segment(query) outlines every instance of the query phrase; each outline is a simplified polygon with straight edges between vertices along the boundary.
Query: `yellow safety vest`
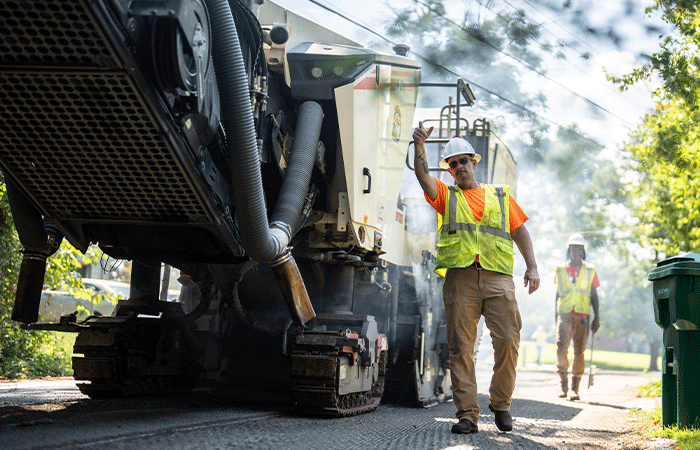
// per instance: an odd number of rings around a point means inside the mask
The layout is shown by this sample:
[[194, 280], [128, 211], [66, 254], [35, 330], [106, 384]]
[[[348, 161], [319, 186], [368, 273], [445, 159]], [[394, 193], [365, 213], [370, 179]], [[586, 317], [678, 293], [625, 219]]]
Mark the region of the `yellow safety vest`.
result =
[[558, 266], [556, 270], [557, 280], [557, 292], [559, 296], [558, 303], [557, 312], [561, 314], [567, 314], [573, 311], [582, 314], [590, 315], [591, 307], [590, 297], [592, 284], [595, 274], [595, 266], [582, 261], [582, 266], [574, 284], [569, 276], [565, 265]]
[[513, 271], [514, 254], [509, 219], [509, 186], [496, 186], [484, 184], [485, 192], [485, 204], [482, 219], [478, 223], [459, 186], [450, 186], [447, 190], [445, 212], [443, 220], [438, 217], [438, 231], [441, 237], [438, 243], [435, 272], [443, 277], [447, 269], [467, 267], [474, 263], [477, 255], [479, 255], [479, 262], [484, 269], [512, 275]]

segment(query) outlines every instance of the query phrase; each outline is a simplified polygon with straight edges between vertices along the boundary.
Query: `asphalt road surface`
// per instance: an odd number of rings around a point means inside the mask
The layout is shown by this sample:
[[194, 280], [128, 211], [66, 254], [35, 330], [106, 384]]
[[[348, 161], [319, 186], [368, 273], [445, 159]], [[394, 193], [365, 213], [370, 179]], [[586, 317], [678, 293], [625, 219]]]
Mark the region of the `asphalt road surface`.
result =
[[443, 449], [448, 450], [497, 449], [548, 449], [567, 450], [668, 448], [641, 438], [629, 418], [629, 410], [633, 408], [650, 409], [658, 404], [658, 399], [639, 399], [636, 387], [658, 377], [635, 372], [598, 372], [590, 390], [584, 382], [580, 402], [557, 398], [558, 378], [551, 368], [546, 370], [520, 370], [511, 411], [515, 419], [513, 432], [502, 433], [494, 426], [492, 413], [488, 409], [489, 371], [479, 371], [478, 381], [481, 412], [478, 435], [452, 435], [449, 428], [455, 421], [455, 407], [451, 402], [424, 409], [392, 404], [382, 404], [374, 413], [339, 419], [299, 416], [290, 412], [289, 399], [279, 395], [235, 391], [200, 389], [190, 395], [136, 399], [90, 400], [78, 391], [73, 380], [0, 383], [0, 449], [217, 449]]

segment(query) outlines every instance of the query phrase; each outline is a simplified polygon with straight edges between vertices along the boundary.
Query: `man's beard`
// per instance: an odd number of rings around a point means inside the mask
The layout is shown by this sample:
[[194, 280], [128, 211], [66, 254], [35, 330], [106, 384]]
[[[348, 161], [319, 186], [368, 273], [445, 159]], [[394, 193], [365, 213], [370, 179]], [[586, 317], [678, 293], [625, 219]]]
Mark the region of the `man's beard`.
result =
[[473, 176], [471, 176], [468, 172], [464, 171], [463, 171], [456, 173], [456, 180], [458, 184], [465, 183], [463, 184], [468, 184], [473, 180]]

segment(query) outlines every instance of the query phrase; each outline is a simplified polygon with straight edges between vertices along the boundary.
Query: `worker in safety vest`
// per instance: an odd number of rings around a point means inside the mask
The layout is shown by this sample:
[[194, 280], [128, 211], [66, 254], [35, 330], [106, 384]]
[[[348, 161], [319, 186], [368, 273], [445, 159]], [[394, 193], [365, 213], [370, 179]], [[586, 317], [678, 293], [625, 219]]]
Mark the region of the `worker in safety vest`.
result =
[[[569, 346], [573, 338], [574, 355], [572, 369], [571, 392], [570, 400], [580, 400], [579, 391], [580, 381], [585, 369], [585, 363], [584, 352], [587, 345], [589, 334], [589, 325], [594, 335], [600, 327], [598, 295], [596, 289], [600, 285], [594, 265], [585, 262], [587, 244], [580, 233], [573, 233], [567, 241], [567, 263], [557, 267], [555, 271], [555, 281], [557, 288], [556, 299], [557, 351], [558, 362], [557, 367], [561, 383], [561, 390], [559, 397], [566, 398], [568, 393], [568, 370], [569, 366], [568, 353]], [[594, 320], [590, 322], [591, 308], [594, 314]]]
[[490, 332], [494, 349], [494, 370], [490, 387], [490, 410], [494, 412], [496, 425], [502, 431], [512, 431], [512, 417], [509, 411], [514, 387], [522, 321], [514, 292], [513, 269], [514, 257], [513, 242], [515, 242], [527, 265], [523, 283], [532, 294], [539, 286], [540, 281], [530, 236], [524, 224], [528, 217], [509, 194], [508, 186], [496, 186], [478, 183], [475, 178], [475, 169], [481, 158], [466, 140], [458, 137], [450, 140], [445, 147], [440, 165], [454, 177], [456, 185], [449, 187], [430, 174], [424, 144], [432, 132], [433, 126], [426, 130], [421, 121], [413, 134], [415, 145], [415, 173], [428, 201], [443, 218], [436, 258], [436, 272], [446, 269], [443, 297], [445, 305], [453, 396], [459, 421], [452, 426], [452, 432], [462, 434], [478, 432], [479, 410], [475, 372], [474, 350], [479, 319], [483, 315]]

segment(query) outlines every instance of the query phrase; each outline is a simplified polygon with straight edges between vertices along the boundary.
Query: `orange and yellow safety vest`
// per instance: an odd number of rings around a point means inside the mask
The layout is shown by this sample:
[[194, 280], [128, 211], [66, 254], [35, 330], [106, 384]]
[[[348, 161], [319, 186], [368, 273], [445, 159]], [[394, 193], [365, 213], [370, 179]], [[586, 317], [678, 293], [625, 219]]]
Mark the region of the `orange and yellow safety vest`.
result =
[[476, 221], [474, 215], [463, 194], [458, 186], [449, 186], [447, 193], [444, 219], [438, 213], [438, 231], [441, 237], [438, 243], [435, 272], [443, 276], [448, 268], [468, 267], [474, 263], [478, 254], [480, 264], [484, 269], [512, 275], [514, 258], [513, 244], [510, 232], [509, 209], [509, 187], [484, 184], [485, 194], [484, 212], [480, 221]]
[[568, 274], [566, 267], [564, 265], [556, 267], [558, 301], [557, 312], [561, 314], [567, 314], [573, 311], [580, 314], [590, 315], [591, 307], [591, 288], [595, 274], [595, 266], [582, 261], [582, 266], [574, 284]]

